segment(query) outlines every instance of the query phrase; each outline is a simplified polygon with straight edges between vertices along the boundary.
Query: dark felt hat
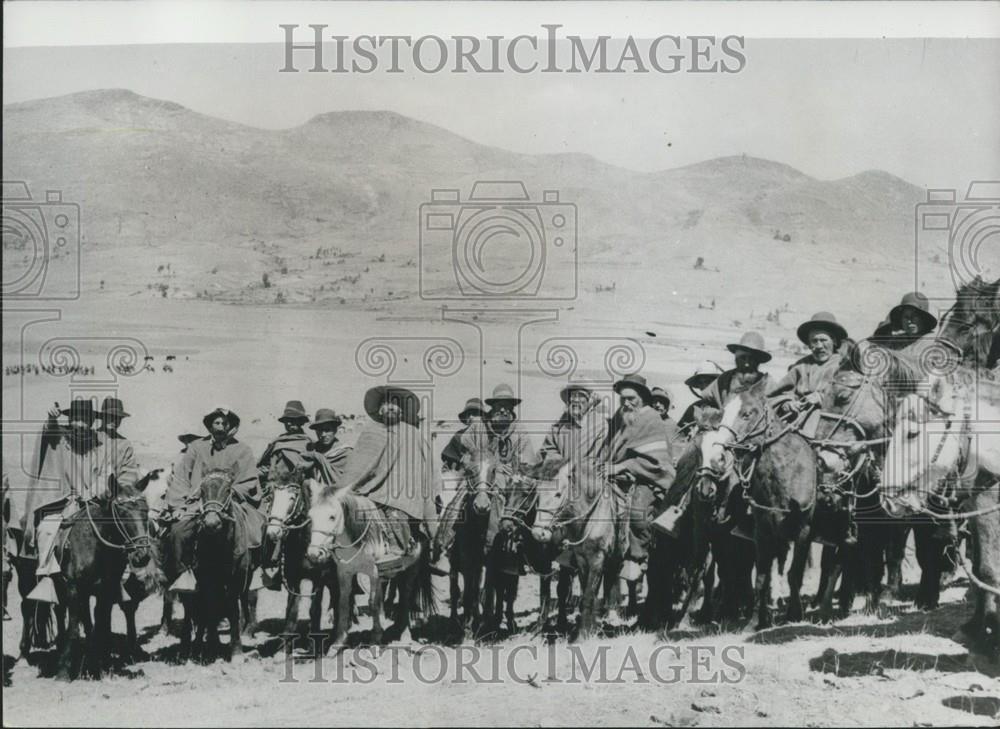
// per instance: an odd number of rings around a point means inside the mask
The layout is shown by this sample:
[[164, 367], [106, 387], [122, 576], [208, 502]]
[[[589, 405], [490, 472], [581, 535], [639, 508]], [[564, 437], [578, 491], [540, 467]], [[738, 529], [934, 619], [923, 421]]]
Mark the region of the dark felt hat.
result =
[[522, 400], [516, 397], [512, 387], [505, 382], [496, 386], [491, 397], [486, 399], [486, 403], [491, 409], [502, 403], [510, 403], [515, 406], [520, 404]]
[[653, 387], [651, 390], [651, 400], [655, 402], [658, 400], [665, 402], [666, 407], [669, 411], [672, 401], [672, 395], [668, 389], [659, 387]]
[[302, 402], [297, 400], [291, 400], [286, 403], [283, 413], [278, 419], [279, 422], [307, 422], [309, 418]]
[[706, 387], [719, 377], [723, 371], [716, 363], [706, 360], [696, 369], [695, 373], [686, 379], [685, 383], [688, 387], [700, 390]]
[[61, 410], [62, 414], [68, 416], [70, 421], [79, 420], [84, 420], [92, 422], [96, 416], [93, 401], [89, 399], [77, 398], [73, 399], [69, 408]]
[[828, 312], [818, 312], [812, 316], [809, 320], [801, 324], [797, 330], [797, 337], [804, 343], [808, 345], [808, 337], [810, 332], [815, 329], [819, 329], [827, 332], [838, 339], [843, 340], [848, 338], [848, 334], [845, 328], [840, 324], [832, 313]]
[[202, 436], [192, 433], [184, 433], [177, 436], [178, 440], [185, 446], [196, 440], [199, 440]]
[[105, 397], [102, 403], [101, 409], [97, 414], [98, 417], [105, 418], [120, 418], [130, 417], [130, 413], [125, 411], [121, 399], [114, 397]]
[[938, 321], [936, 316], [931, 312], [930, 303], [926, 296], [919, 292], [910, 292], [903, 297], [900, 303], [890, 311], [889, 320], [895, 329], [902, 329], [901, 318], [903, 311], [908, 309], [917, 313], [921, 321], [922, 334], [936, 330]]
[[309, 428], [313, 430], [318, 430], [320, 426], [330, 424], [339, 427], [342, 423], [342, 418], [336, 414], [334, 410], [327, 408], [321, 408], [316, 411], [315, 417]]
[[477, 413], [481, 416], [485, 414], [486, 409], [481, 398], [470, 398], [467, 401], [463, 409], [458, 415], [459, 420], [463, 423], [468, 423], [470, 415]]
[[649, 403], [651, 400], [651, 391], [647, 385], [646, 378], [638, 373], [626, 375], [620, 380], [614, 384], [613, 388], [615, 392], [620, 394], [622, 389], [629, 388], [637, 391], [643, 398], [644, 402]]
[[403, 412], [401, 420], [415, 426], [419, 423], [418, 416], [420, 405], [419, 398], [411, 391], [401, 387], [381, 385], [372, 388], [367, 391], [364, 398], [364, 407], [367, 414], [377, 422], [382, 423], [383, 419], [379, 412], [382, 405], [387, 399], [392, 399], [398, 402]]
[[205, 429], [211, 431], [211, 424], [214, 419], [221, 415], [227, 420], [229, 426], [228, 430], [233, 431], [238, 430], [240, 423], [240, 418], [232, 411], [222, 407], [217, 407], [202, 418]]
[[752, 355], [758, 362], [763, 363], [770, 361], [773, 357], [766, 349], [764, 340], [762, 335], [755, 331], [750, 331], [745, 333], [737, 343], [727, 345], [727, 349], [734, 354], [740, 351], [745, 351]]

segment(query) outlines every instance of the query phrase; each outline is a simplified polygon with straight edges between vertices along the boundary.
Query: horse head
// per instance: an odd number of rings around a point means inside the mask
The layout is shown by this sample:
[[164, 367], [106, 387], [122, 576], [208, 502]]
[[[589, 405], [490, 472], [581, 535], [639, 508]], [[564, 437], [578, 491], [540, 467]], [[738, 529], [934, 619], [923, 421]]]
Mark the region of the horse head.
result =
[[310, 500], [309, 490], [305, 485], [306, 466], [300, 465], [293, 465], [285, 458], [281, 458], [269, 471], [269, 480], [272, 490], [272, 499], [268, 515], [267, 535], [270, 539], [278, 541], [298, 514], [308, 512]]
[[723, 409], [721, 419], [717, 429], [704, 434], [701, 445], [702, 465], [698, 475], [714, 480], [722, 479], [730, 470], [734, 460], [727, 446], [740, 442], [754, 435], [767, 418], [766, 406], [761, 398], [750, 392], [744, 392], [727, 403]]
[[232, 486], [236, 477], [236, 467], [228, 469], [215, 469], [204, 474], [200, 484], [201, 508], [200, 515], [203, 528], [210, 532], [215, 533], [220, 531], [225, 521], [231, 521], [231, 507], [234, 491]]
[[554, 480], [540, 483], [537, 490], [537, 501], [536, 516], [531, 531], [532, 537], [539, 543], [550, 543], [554, 536], [554, 524], [557, 514], [564, 510], [571, 497], [573, 488], [573, 480], [571, 476], [573, 469], [571, 462], [567, 462], [559, 470]]
[[112, 536], [113, 543], [121, 543], [126, 551], [128, 562], [133, 569], [143, 568], [151, 559], [151, 545], [149, 531], [149, 508], [145, 496], [140, 493], [128, 493], [110, 497], [108, 503], [111, 519], [109, 520], [118, 533]]
[[992, 355], [1000, 338], [1000, 278], [989, 284], [978, 275], [974, 280], [959, 287], [956, 293], [956, 303], [944, 317], [938, 338], [953, 347], [971, 367], [987, 368], [991, 365]]
[[307, 557], [314, 565], [330, 561], [333, 557], [333, 546], [338, 536], [345, 532], [346, 518], [344, 502], [347, 490], [327, 488], [315, 493], [309, 513], [312, 526], [309, 546], [307, 550]]
[[492, 505], [492, 494], [496, 489], [495, 480], [499, 469], [495, 460], [489, 457], [482, 455], [469, 471], [467, 478], [473, 498], [471, 507], [475, 515], [484, 516], [489, 513]]

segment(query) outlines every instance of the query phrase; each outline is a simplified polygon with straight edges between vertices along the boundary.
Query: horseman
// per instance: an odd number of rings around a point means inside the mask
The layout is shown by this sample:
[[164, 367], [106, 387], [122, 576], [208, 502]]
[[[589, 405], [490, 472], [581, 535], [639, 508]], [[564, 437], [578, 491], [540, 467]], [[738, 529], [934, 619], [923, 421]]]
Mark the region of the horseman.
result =
[[462, 440], [470, 430], [474, 431], [481, 428], [485, 412], [485, 406], [480, 398], [469, 398], [462, 411], [457, 416], [463, 427], [458, 430], [452, 437], [441, 453], [442, 465], [443, 469], [455, 471], [462, 468], [463, 460], [466, 456], [466, 448]]
[[95, 416], [101, 420], [101, 425], [97, 430], [104, 442], [106, 452], [111, 461], [109, 472], [115, 473], [119, 487], [132, 488], [139, 478], [139, 466], [137, 462], [133, 446], [129, 440], [119, 432], [123, 419], [131, 415], [125, 411], [122, 401], [115, 397], [105, 397], [102, 403], [101, 409]]
[[570, 383], [562, 389], [560, 396], [565, 406], [564, 412], [550, 428], [538, 453], [538, 458], [533, 468], [535, 477], [551, 480], [564, 465], [571, 462], [576, 465], [594, 463], [608, 433], [609, 416], [601, 398], [585, 385]]
[[677, 423], [670, 418], [669, 412], [671, 408], [672, 395], [668, 389], [657, 387], [653, 387], [651, 391], [652, 401], [652, 407], [658, 412], [663, 423], [665, 435], [667, 441], [675, 458], [680, 455], [680, 441], [683, 440], [683, 435]]
[[480, 427], [468, 431], [464, 440], [468, 449], [482, 448], [510, 473], [522, 473], [532, 466], [536, 459], [534, 449], [529, 438], [517, 416], [516, 411], [522, 400], [516, 397], [510, 385], [500, 384], [494, 388], [492, 397], [486, 399], [486, 404], [490, 409]]
[[796, 336], [810, 348], [810, 354], [793, 363], [784, 377], [769, 388], [767, 394], [778, 413], [790, 416], [796, 416], [805, 410], [818, 408], [822, 401], [822, 392], [831, 386], [833, 379], [841, 364], [840, 351], [844, 341], [848, 339], [848, 333], [831, 312], [819, 312], [798, 327]]
[[[36, 573], [41, 579], [28, 598], [50, 602], [57, 602], [51, 576], [61, 571], [55, 553], [56, 537], [63, 520], [78, 511], [80, 502], [103, 496], [117, 489], [116, 460], [108, 455], [104, 439], [93, 427], [96, 416], [92, 401], [76, 398], [68, 409], [51, 408], [39, 439], [25, 497], [25, 508], [21, 510], [23, 539], [21, 557], [38, 557]], [[57, 420], [61, 414], [67, 417], [67, 426], [61, 426]]]
[[643, 376], [631, 373], [614, 384], [614, 391], [619, 395], [620, 407], [611, 421], [607, 438], [601, 452], [601, 457], [610, 465], [604, 473], [629, 495], [629, 549], [622, 570], [622, 577], [631, 582], [640, 579], [644, 570], [652, 535], [651, 524], [655, 502], [666, 494], [675, 474], [671, 450], [664, 436], [663, 426], [659, 414], [651, 407], [652, 395]]
[[757, 332], [751, 331], [745, 333], [737, 343], [727, 345], [727, 349], [734, 355], [734, 368], [724, 372], [703, 391], [703, 398], [708, 408], [714, 408], [721, 412], [730, 401], [744, 392], [754, 389], [767, 380], [768, 375], [760, 370], [760, 366], [770, 361], [773, 357], [766, 349], [764, 338]]
[[282, 450], [292, 450], [300, 454], [305, 452], [312, 442], [303, 429], [309, 418], [301, 401], [295, 400], [289, 400], [286, 404], [282, 415], [277, 420], [284, 426], [284, 432], [272, 441], [267, 447], [257, 463], [258, 476], [265, 489], [272, 459], [276, 452]]
[[408, 554], [415, 544], [427, 542], [433, 536], [436, 524], [434, 500], [438, 490], [431, 458], [430, 442], [419, 429], [419, 400], [414, 393], [401, 387], [377, 386], [365, 393], [364, 407], [372, 422], [361, 432], [344, 465], [338, 488], [348, 489], [372, 500], [384, 513], [390, 530], [386, 535], [391, 551]]
[[317, 439], [315, 443], [310, 442], [306, 449], [306, 455], [311, 456], [319, 469], [324, 469], [323, 464], [319, 463], [320, 458], [325, 463], [327, 476], [321, 480], [336, 483], [340, 479], [349, 455], [351, 451], [351, 447], [341, 442], [337, 437], [337, 433], [342, 423], [342, 419], [333, 409], [321, 408], [316, 413], [313, 423], [308, 427], [316, 433]]
[[247, 549], [260, 547], [266, 517], [259, 509], [263, 496], [252, 452], [249, 446], [237, 440], [235, 436], [241, 423], [237, 414], [219, 406], [203, 417], [203, 424], [209, 435], [190, 442], [175, 468], [167, 490], [166, 501], [175, 521], [171, 525], [167, 538], [171, 547], [165, 555], [163, 569], [169, 581], [177, 578], [181, 571], [192, 567], [191, 545], [198, 525], [197, 512], [200, 507], [200, 490], [202, 477], [211, 471], [230, 470], [233, 474], [234, 507], [240, 511], [245, 529]]
[[685, 384], [694, 396], [696, 400], [689, 405], [677, 423], [682, 431], [689, 433], [689, 437], [694, 437], [694, 431], [700, 430], [703, 423], [707, 422], [706, 414], [714, 410], [705, 399], [704, 392], [721, 374], [723, 370], [716, 363], [706, 360], [696, 369], [695, 373], [685, 380]]

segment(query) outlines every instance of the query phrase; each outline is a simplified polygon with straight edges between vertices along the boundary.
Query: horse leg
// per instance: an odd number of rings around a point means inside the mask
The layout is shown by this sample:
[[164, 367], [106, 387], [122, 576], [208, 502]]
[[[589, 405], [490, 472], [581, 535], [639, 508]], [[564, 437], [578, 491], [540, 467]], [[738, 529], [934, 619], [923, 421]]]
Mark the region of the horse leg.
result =
[[596, 632], [597, 627], [596, 614], [596, 604], [599, 591], [602, 584], [606, 556], [603, 551], [595, 550], [588, 555], [586, 572], [580, 576], [584, 585], [581, 603], [581, 627], [580, 638], [592, 637]]
[[755, 531], [756, 555], [755, 565], [756, 569], [755, 589], [757, 602], [758, 620], [755, 630], [763, 630], [769, 628], [773, 625], [773, 616], [771, 606], [771, 570], [775, 555], [774, 537], [770, 534], [762, 534], [759, 524]]
[[235, 662], [242, 663], [245, 659], [241, 642], [242, 628], [242, 619], [239, 593], [227, 595], [227, 599], [230, 639], [230, 645], [229, 658], [230, 662]]
[[240, 605], [242, 609], [243, 627], [242, 634], [250, 639], [258, 632], [257, 613], [258, 591], [246, 588], [240, 598]]
[[808, 537], [795, 541], [792, 560], [788, 575], [788, 582], [790, 589], [790, 594], [786, 618], [787, 622], [800, 622], [803, 617], [803, 608], [801, 596], [801, 590], [806, 563], [808, 559], [812, 541]]
[[902, 564], [905, 557], [906, 544], [910, 529], [905, 525], [891, 524], [887, 526], [878, 526], [886, 531], [885, 538], [884, 559], [887, 572], [886, 581], [886, 591], [890, 599], [898, 600], [901, 594], [902, 582]]
[[371, 578], [371, 590], [372, 592], [369, 603], [372, 616], [372, 632], [371, 642], [373, 646], [381, 645], [383, 641], [384, 630], [383, 599], [384, 584], [381, 578], [377, 577]]
[[506, 608], [505, 615], [508, 630], [512, 634], [517, 632], [517, 628], [514, 611], [514, 604], [517, 596], [517, 592], [519, 577], [518, 575], [510, 575], [506, 582], [505, 593]]
[[536, 625], [536, 631], [540, 632], [544, 631], [551, 605], [551, 575], [543, 575], [539, 575], [539, 594], [540, 598], [539, 605], [539, 613]]
[[116, 579], [109, 590], [105, 590], [105, 594], [99, 594], [96, 599], [94, 618], [93, 648], [92, 653], [95, 678], [99, 678], [110, 666], [111, 632], [111, 614], [114, 604], [114, 598], [108, 592], [113, 591], [117, 592], [119, 583]]
[[194, 596], [185, 596], [181, 598], [184, 612], [180, 637], [180, 643], [179, 660], [183, 662], [190, 658], [194, 610]]
[[[333, 645], [338, 648], [345, 646], [351, 619], [351, 610], [353, 599], [353, 589], [355, 574], [341, 566], [337, 571], [337, 586], [330, 602], [336, 604], [334, 620]], [[382, 596], [382, 590], [376, 588], [375, 584], [379, 579], [370, 579], [370, 588], [371, 592], [369, 604], [373, 615], [373, 620], [377, 620], [376, 614], [380, 614], [384, 608]], [[376, 594], [378, 598], [377, 604], [375, 600]]]
[[455, 623], [459, 622], [458, 609], [462, 598], [462, 594], [459, 582], [459, 569], [454, 558], [450, 559], [449, 580], [450, 604], [450, 619]]
[[173, 596], [169, 591], [165, 590], [162, 597], [162, 605], [161, 618], [159, 632], [165, 635], [170, 635], [173, 617]]
[[568, 608], [569, 598], [572, 590], [573, 572], [569, 569], [560, 567], [557, 582], [557, 614], [556, 631], [563, 633], [567, 633], [569, 629], [568, 616]]
[[67, 625], [60, 650], [56, 680], [71, 681], [77, 673], [74, 666], [74, 656], [79, 642], [80, 616], [85, 608], [89, 611], [89, 599], [81, 598], [74, 587], [68, 585], [66, 590], [67, 618]]
[[[298, 584], [298, 590], [290, 589], [287, 595], [284, 626], [285, 652], [286, 658], [292, 654], [295, 641], [298, 636], [297, 628], [301, 585], [301, 580]], [[314, 629], [312, 625], [314, 612], [314, 605], [310, 604], [310, 630], [312, 634], [318, 633], [318, 624]], [[290, 588], [294, 585], [294, 581], [287, 581]], [[319, 602], [313, 597], [313, 603], [321, 602], [321, 593]]]
[[138, 600], [132, 600], [121, 603], [121, 608], [125, 618], [126, 623], [127, 645], [127, 656], [130, 661], [135, 661], [141, 657], [141, 652], [138, 643], [138, 639], [135, 618], [138, 606]]
[[820, 608], [820, 617], [822, 622], [828, 623], [833, 621], [833, 600], [838, 578], [846, 581], [847, 577], [842, 570], [842, 552], [847, 547], [835, 547], [824, 545], [822, 549], [821, 564], [821, 574], [815, 602]]

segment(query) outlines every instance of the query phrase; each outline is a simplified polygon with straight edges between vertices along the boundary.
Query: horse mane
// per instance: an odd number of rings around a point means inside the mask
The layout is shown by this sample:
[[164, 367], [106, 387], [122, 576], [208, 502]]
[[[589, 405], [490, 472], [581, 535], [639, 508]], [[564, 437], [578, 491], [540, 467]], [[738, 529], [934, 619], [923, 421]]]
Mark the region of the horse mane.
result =
[[848, 338], [842, 344], [840, 350], [841, 359], [838, 372], [851, 372], [873, 378], [883, 388], [888, 386], [898, 392], [914, 392], [922, 379], [919, 373], [911, 363], [890, 348], [874, 342], [869, 342], [869, 346], [863, 349], [855, 340]]
[[347, 489], [330, 486], [326, 486], [321, 490], [318, 502], [322, 503], [337, 499], [343, 508], [345, 532], [349, 535], [357, 535], [368, 529], [365, 541], [369, 545], [373, 540], [381, 539], [383, 530], [383, 519], [381, 511], [370, 500]]

